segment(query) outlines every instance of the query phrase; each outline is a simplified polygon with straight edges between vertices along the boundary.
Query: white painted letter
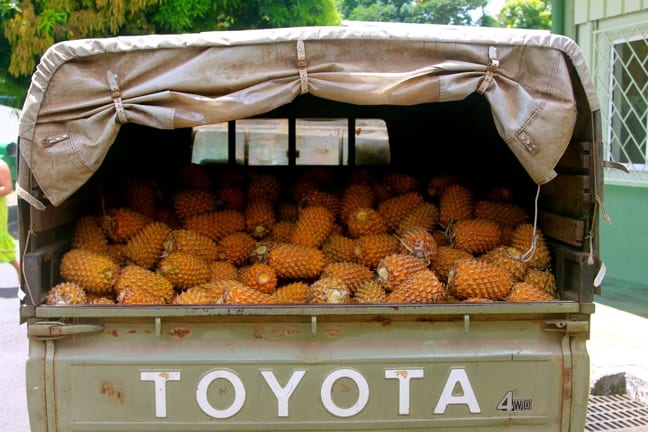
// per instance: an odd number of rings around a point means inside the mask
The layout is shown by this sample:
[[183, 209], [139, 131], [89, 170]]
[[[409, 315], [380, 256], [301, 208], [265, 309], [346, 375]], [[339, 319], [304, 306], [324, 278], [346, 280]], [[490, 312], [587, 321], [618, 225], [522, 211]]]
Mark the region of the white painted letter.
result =
[[[437, 414], [444, 414], [448, 405], [467, 405], [471, 414], [480, 413], [481, 410], [474, 393], [472, 386], [464, 369], [451, 369], [450, 374], [446, 382], [438, 403], [435, 408], [434, 413]], [[453, 395], [453, 391], [458, 383], [461, 387], [462, 394], [457, 396]]]
[[163, 418], [167, 417], [166, 384], [167, 381], [180, 381], [181, 374], [180, 371], [149, 371], [145, 372], [140, 372], [140, 381], [150, 381], [154, 382], [155, 388], [154, 392], [155, 398], [155, 416], [158, 418]]
[[[332, 414], [339, 417], [350, 417], [357, 414], [364, 409], [368, 401], [369, 395], [369, 388], [366, 379], [358, 372], [352, 369], [340, 369], [333, 372], [327, 376], [322, 384], [321, 391], [321, 399], [325, 408]], [[355, 404], [347, 408], [341, 408], [335, 404], [332, 398], [332, 388], [335, 382], [342, 378], [348, 378], [355, 382], [358, 388], [358, 399]]]
[[[212, 370], [205, 375], [199, 382], [196, 391], [196, 399], [201, 410], [211, 417], [223, 419], [228, 418], [238, 413], [243, 406], [245, 402], [246, 395], [244, 385], [238, 376], [232, 372], [227, 370]], [[234, 391], [234, 399], [229, 408], [221, 410], [214, 408], [209, 402], [207, 395], [208, 389], [211, 383], [218, 379], [223, 379], [230, 382]]]
[[285, 387], [281, 387], [272, 371], [260, 371], [263, 377], [277, 399], [278, 405], [278, 417], [288, 417], [288, 401], [294, 391], [306, 372], [305, 370], [298, 370], [294, 371]]
[[424, 374], [423, 369], [409, 369], [405, 370], [387, 369], [385, 372], [385, 378], [390, 379], [399, 379], [399, 415], [410, 415], [410, 378], [423, 378]]

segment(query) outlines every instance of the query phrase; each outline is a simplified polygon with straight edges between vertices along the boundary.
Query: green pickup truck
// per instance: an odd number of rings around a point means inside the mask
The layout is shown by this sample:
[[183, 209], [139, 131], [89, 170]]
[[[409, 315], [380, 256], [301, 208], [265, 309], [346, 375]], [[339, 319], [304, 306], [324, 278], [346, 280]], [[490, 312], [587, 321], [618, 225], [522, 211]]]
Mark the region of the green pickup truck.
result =
[[[30, 341], [25, 373], [31, 431], [316, 431], [320, 430], [573, 431], [584, 430], [589, 388], [589, 358], [586, 348], [594, 297], [602, 280], [597, 217], [602, 195], [600, 108], [581, 52], [573, 40], [546, 32], [428, 25], [350, 25], [124, 37], [68, 41], [50, 47], [35, 71], [20, 121], [18, 183], [23, 298], [19, 311]], [[201, 234], [202, 247], [182, 246], [180, 231]], [[407, 243], [416, 227], [424, 240]], [[231, 276], [220, 276], [221, 265], [234, 270]]]

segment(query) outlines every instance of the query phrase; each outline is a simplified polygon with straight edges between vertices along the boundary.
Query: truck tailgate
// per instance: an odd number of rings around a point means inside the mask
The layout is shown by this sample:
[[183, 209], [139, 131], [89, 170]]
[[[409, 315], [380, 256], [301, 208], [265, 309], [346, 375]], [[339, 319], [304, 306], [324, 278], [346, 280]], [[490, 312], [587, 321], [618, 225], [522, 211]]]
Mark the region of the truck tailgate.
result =
[[[242, 309], [223, 308], [218, 316], [206, 309], [195, 309], [193, 317], [178, 318], [168, 310], [149, 310], [144, 317], [126, 316], [105, 321], [89, 307], [75, 312], [77, 316], [66, 332], [79, 334], [56, 338], [61, 326], [42, 321], [30, 323], [31, 344], [28, 365], [28, 391], [39, 392], [46, 388], [43, 403], [29, 406], [32, 419], [47, 416], [57, 423], [50, 430], [83, 431], [152, 430], [166, 431], [233, 430], [399, 430], [406, 429], [550, 431], [569, 430], [569, 419], [571, 407], [574, 394], [587, 394], [589, 361], [585, 349], [586, 326], [564, 318], [579, 308], [577, 303], [557, 302], [553, 304], [515, 305], [513, 310], [527, 310], [522, 314], [506, 314], [506, 305], [481, 308], [477, 305], [410, 308], [385, 314], [385, 308], [339, 309], [298, 308], [293, 314], [275, 315], [270, 308]], [[581, 362], [577, 369], [583, 377], [571, 377], [576, 362]], [[53, 338], [41, 336], [49, 331]]]

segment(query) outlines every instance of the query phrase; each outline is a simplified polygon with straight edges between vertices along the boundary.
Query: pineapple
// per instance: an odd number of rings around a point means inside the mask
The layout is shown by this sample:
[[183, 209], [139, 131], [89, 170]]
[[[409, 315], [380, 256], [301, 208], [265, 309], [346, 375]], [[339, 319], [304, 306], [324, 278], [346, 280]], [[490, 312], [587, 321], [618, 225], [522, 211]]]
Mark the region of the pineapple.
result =
[[77, 221], [74, 228], [71, 241], [71, 247], [75, 249], [77, 248], [89, 250], [98, 253], [104, 254], [108, 252], [108, 239], [102, 230], [96, 218], [90, 215], [86, 215], [80, 217]]
[[341, 202], [335, 195], [316, 189], [309, 192], [300, 202], [300, 207], [303, 209], [314, 206], [319, 206], [324, 207], [330, 211], [334, 218], [339, 217], [341, 210]]
[[399, 254], [409, 254], [429, 262], [437, 253], [437, 246], [436, 241], [433, 235], [423, 227], [413, 226], [405, 231], [400, 238], [400, 243]]
[[373, 208], [374, 202], [374, 194], [372, 189], [369, 185], [363, 184], [350, 184], [344, 189], [342, 197], [340, 216], [341, 220], [347, 220], [350, 214], [355, 211], [362, 208]]
[[173, 301], [174, 304], [192, 305], [201, 304], [221, 304], [223, 301], [224, 289], [230, 281], [219, 281], [217, 282], [208, 282], [188, 288], [188, 289], [177, 294]]
[[332, 231], [335, 218], [332, 212], [323, 206], [310, 206], [301, 210], [294, 230], [291, 238], [291, 242], [298, 245], [314, 247], [319, 248]]
[[299, 207], [296, 202], [285, 200], [281, 200], [277, 205], [277, 220], [282, 221], [295, 222], [297, 219], [299, 211]]
[[446, 290], [444, 284], [440, 282], [433, 270], [425, 269], [413, 273], [405, 278], [384, 300], [388, 303], [440, 303], [446, 301]]
[[303, 282], [293, 282], [282, 286], [276, 289], [273, 295], [277, 303], [288, 304], [298, 304], [305, 303], [306, 295], [309, 285]]
[[381, 215], [375, 210], [373, 208], [363, 207], [351, 212], [346, 220], [347, 229], [350, 237], [353, 238], [358, 238], [364, 235], [387, 233], [387, 227]]
[[438, 208], [435, 204], [425, 202], [415, 207], [405, 215], [405, 216], [399, 223], [396, 229], [397, 234], [402, 235], [404, 232], [413, 227], [421, 227], [430, 232], [432, 232], [439, 220], [439, 212]]
[[116, 299], [112, 296], [111, 296], [110, 296], [89, 295], [88, 297], [87, 295], [87, 304], [90, 305], [115, 305], [116, 303]]
[[373, 272], [367, 267], [360, 264], [349, 262], [335, 262], [337, 263], [328, 264], [323, 270], [319, 278], [334, 278], [342, 281], [352, 294], [365, 282], [372, 280], [374, 276]]
[[453, 295], [461, 299], [475, 297], [493, 300], [504, 300], [508, 295], [514, 282], [514, 278], [507, 270], [492, 264], [474, 259], [460, 260], [455, 263], [449, 275], [447, 284], [449, 292]]
[[65, 306], [70, 305], [78, 305], [87, 304], [87, 297], [84, 289], [78, 284], [74, 282], [62, 282], [52, 288], [47, 295], [46, 300], [47, 305]]
[[277, 279], [276, 274], [273, 268], [266, 264], [260, 263], [256, 263], [240, 271], [240, 281], [247, 286], [267, 294], [271, 294], [275, 291], [277, 284]]
[[319, 279], [310, 285], [306, 294], [305, 301], [308, 304], [331, 304], [350, 303], [350, 292], [344, 283], [344, 282], [338, 279], [328, 277]]
[[410, 174], [391, 172], [393, 173], [388, 173], [383, 176], [383, 182], [391, 192], [395, 196], [401, 195], [412, 192], [416, 191], [419, 185], [418, 179]]
[[156, 214], [160, 187], [156, 180], [146, 178], [134, 178], [126, 180], [123, 184], [122, 188], [128, 208], [151, 218], [154, 218]]
[[435, 271], [435, 272], [441, 281], [446, 282], [449, 274], [455, 262], [464, 259], [472, 259], [473, 255], [465, 251], [448, 246], [442, 246], [437, 249], [437, 254], [434, 255], [430, 263], [430, 268]]
[[225, 288], [223, 295], [223, 304], [239, 304], [246, 305], [255, 304], [259, 305], [268, 304], [276, 304], [277, 300], [272, 296], [252, 288], [248, 287], [237, 281], [230, 281], [229, 285]]
[[143, 214], [127, 208], [111, 208], [103, 217], [100, 224], [109, 239], [117, 243], [126, 243], [131, 237], [137, 233], [152, 221], [152, 218]]
[[239, 271], [236, 266], [229, 262], [225, 261], [215, 261], [210, 263], [209, 262], [210, 276], [210, 281], [214, 282], [220, 280], [239, 280]]
[[248, 202], [248, 204], [245, 210], [246, 229], [249, 234], [256, 239], [262, 239], [266, 237], [271, 233], [276, 222], [276, 218], [274, 206], [271, 200], [261, 198], [257, 198]]
[[375, 280], [371, 280], [363, 283], [357, 288], [353, 297], [353, 301], [357, 303], [384, 303], [387, 295], [383, 285], [379, 281]]
[[105, 254], [106, 255], [112, 258], [114, 262], [121, 266], [126, 264], [127, 259], [124, 252], [126, 247], [126, 244], [116, 243], [108, 244], [108, 248]]
[[450, 229], [451, 235], [450, 235], [456, 249], [464, 250], [474, 255], [486, 252], [495, 248], [501, 245], [501, 231], [498, 223], [492, 220], [486, 219], [466, 219], [459, 220], [452, 224]]
[[355, 244], [354, 240], [344, 236], [344, 235], [334, 233], [325, 240], [321, 247], [321, 249], [328, 259], [337, 262], [354, 261], [354, 252]]
[[209, 213], [215, 211], [216, 207], [216, 197], [212, 192], [201, 189], [181, 189], [172, 194], [171, 200], [179, 220], [183, 221], [193, 216], [205, 213]]
[[209, 281], [211, 277], [211, 271], [208, 263], [200, 258], [184, 252], [173, 252], [161, 259], [158, 265], [157, 271], [169, 281], [178, 289], [186, 289]]
[[298, 279], [317, 278], [321, 273], [325, 264], [325, 257], [322, 251], [311, 247], [286, 243], [278, 244], [272, 248], [268, 254], [268, 263], [275, 271], [277, 276], [281, 278], [294, 279]]
[[392, 235], [386, 234], [371, 234], [362, 236], [355, 241], [354, 254], [354, 262], [365, 265], [371, 269], [375, 269], [378, 265], [381, 259], [386, 256], [397, 252], [399, 248], [399, 240]]
[[212, 212], [204, 213], [192, 216], [187, 219], [184, 224], [184, 228], [202, 233], [216, 242], [220, 241], [225, 236], [245, 229], [245, 218], [243, 213], [235, 210], [219, 210]]
[[268, 260], [268, 254], [273, 246], [279, 243], [285, 243], [283, 242], [266, 241], [264, 242], [257, 242], [252, 252], [249, 257], [249, 264], [262, 263], [266, 264]]
[[175, 209], [168, 205], [163, 205], [158, 207], [154, 218], [156, 221], [166, 223], [171, 229], [178, 229], [183, 227], [182, 222], [178, 218]]
[[460, 177], [455, 175], [445, 174], [446, 175], [441, 175], [430, 178], [427, 182], [426, 188], [427, 194], [431, 199], [438, 200], [446, 188], [452, 185], [461, 183]]
[[218, 259], [223, 261], [227, 261], [237, 266], [243, 265], [248, 261], [256, 246], [256, 242], [252, 236], [245, 232], [240, 231], [229, 234], [222, 238], [218, 244], [221, 254]]
[[389, 230], [393, 231], [396, 230], [403, 219], [409, 212], [424, 202], [422, 195], [416, 192], [410, 192], [405, 194], [392, 197], [378, 204], [378, 210]]
[[375, 200], [374, 206], [378, 205], [392, 197], [391, 192], [387, 186], [380, 182], [372, 182], [371, 187], [373, 191], [374, 195], [374, 202]]
[[62, 277], [68, 282], [73, 282], [83, 287], [87, 292], [103, 294], [111, 292], [115, 281], [119, 272], [119, 266], [110, 257], [83, 249], [71, 249], [62, 256], [60, 264], [60, 272]]
[[506, 301], [513, 302], [531, 302], [538, 301], [547, 302], [556, 300], [554, 296], [545, 291], [525, 282], [518, 282], [513, 284], [510, 294], [506, 299]]
[[291, 239], [296, 226], [296, 222], [285, 220], [279, 220], [274, 226], [269, 240], [279, 243], [283, 243], [290, 242]]
[[533, 268], [528, 268], [524, 274], [523, 281], [530, 284], [543, 291], [544, 291], [553, 296], [556, 296], [556, 282], [554, 274], [549, 271], [545, 270], [541, 270]]
[[164, 277], [148, 269], [135, 265], [127, 265], [121, 269], [118, 280], [115, 285], [115, 291], [119, 294], [124, 291], [129, 290], [142, 290], [146, 291], [158, 299], [155, 303], [166, 304], [172, 302], [175, 292], [172, 283]]
[[551, 256], [543, 234], [539, 228], [534, 228], [533, 224], [521, 224], [514, 231], [512, 239], [512, 245], [522, 252], [522, 259], [529, 262], [529, 266], [535, 268], [543, 270], [551, 268]]
[[198, 232], [184, 229], [176, 229], [171, 231], [164, 243], [165, 252], [168, 254], [174, 252], [185, 252], [198, 257], [206, 261], [213, 261], [217, 258], [219, 251], [217, 244], [207, 236]]
[[276, 201], [280, 195], [280, 182], [278, 178], [272, 175], [264, 173], [253, 173], [248, 186], [248, 200], [261, 199], [266, 199], [272, 202]]
[[380, 262], [376, 270], [379, 280], [384, 286], [386, 291], [390, 292], [397, 288], [407, 277], [413, 273], [427, 269], [427, 263], [423, 260], [410, 255], [402, 254], [392, 254], [383, 258]]
[[131, 288], [125, 289], [120, 292], [117, 297], [117, 303], [125, 305], [160, 305], [165, 303], [160, 297], [142, 288], [137, 287], [135, 288]]
[[210, 190], [213, 186], [213, 181], [208, 171], [204, 166], [188, 162], [190, 163], [183, 163], [179, 168], [177, 174], [177, 180], [178, 184], [185, 188], [194, 189]]
[[508, 203], [485, 200], [475, 203], [475, 217], [493, 220], [501, 224], [511, 226], [517, 226], [526, 222], [528, 217], [527, 211], [523, 208], [514, 204]]
[[501, 267], [509, 271], [517, 281], [523, 280], [529, 265], [522, 260], [522, 253], [514, 247], [508, 246], [500, 246], [480, 256], [479, 259]]
[[454, 184], [445, 188], [440, 198], [439, 208], [440, 212], [439, 220], [440, 224], [446, 227], [460, 220], [471, 219], [474, 217], [474, 200], [472, 192], [466, 187], [460, 184]]
[[232, 185], [222, 184], [214, 191], [217, 198], [217, 202], [221, 206], [223, 210], [231, 210], [240, 212], [244, 212], [246, 205], [246, 195], [244, 190], [240, 187]]
[[160, 222], [151, 222], [143, 228], [136, 234], [129, 239], [124, 249], [124, 255], [129, 259], [136, 264], [149, 269], [153, 268], [157, 263], [161, 256], [164, 250], [164, 242], [172, 230], [169, 226]]
[[312, 179], [299, 178], [295, 183], [292, 189], [292, 196], [295, 202], [299, 203], [306, 199], [307, 196], [313, 191], [317, 189], [317, 185]]
[[493, 186], [486, 192], [485, 197], [486, 200], [491, 201], [505, 203], [512, 203], [514, 196], [514, 192], [510, 187], [506, 186]]

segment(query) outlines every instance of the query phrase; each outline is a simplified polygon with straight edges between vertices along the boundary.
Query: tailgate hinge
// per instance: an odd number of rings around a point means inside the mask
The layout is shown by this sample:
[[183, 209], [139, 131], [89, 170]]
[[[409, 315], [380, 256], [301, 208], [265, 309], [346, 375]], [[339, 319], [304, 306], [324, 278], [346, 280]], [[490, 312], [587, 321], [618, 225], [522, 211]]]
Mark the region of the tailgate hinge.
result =
[[30, 339], [43, 340], [49, 340], [60, 339], [66, 336], [73, 335], [77, 335], [93, 333], [100, 333], [103, 329], [103, 325], [95, 324], [68, 324], [57, 321], [45, 321], [41, 322], [38, 322], [28, 325], [27, 334]]
[[589, 333], [589, 321], [580, 321], [558, 320], [549, 320], [545, 322], [545, 331], [550, 331], [566, 333]]

